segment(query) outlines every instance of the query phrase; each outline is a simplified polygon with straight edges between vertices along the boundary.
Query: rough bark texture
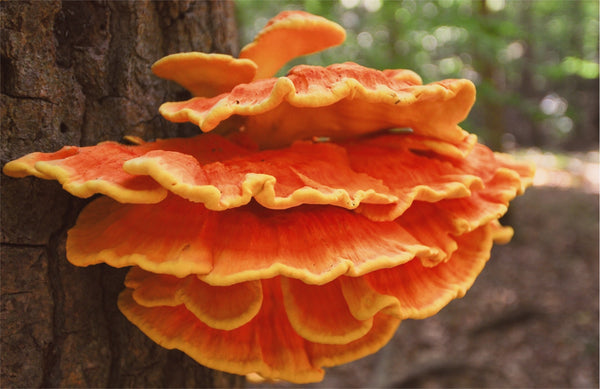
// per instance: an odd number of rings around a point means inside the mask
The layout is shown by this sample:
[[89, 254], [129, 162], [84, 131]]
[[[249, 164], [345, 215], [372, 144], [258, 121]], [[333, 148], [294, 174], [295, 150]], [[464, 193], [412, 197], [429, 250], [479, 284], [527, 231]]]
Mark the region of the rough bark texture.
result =
[[[145, 139], [189, 135], [198, 129], [169, 123], [159, 117], [157, 109], [161, 102], [186, 98], [186, 92], [173, 84], [157, 78], [150, 73], [150, 64], [167, 54], [190, 50], [229, 53], [237, 51], [237, 38], [232, 3], [205, 1], [154, 2], [150, 1], [1, 2], [1, 133], [0, 156], [2, 163], [34, 151], [54, 151], [65, 145], [90, 145], [105, 140], [121, 140], [124, 135], [137, 135]], [[78, 269], [65, 259], [66, 232], [74, 223], [79, 212], [88, 201], [75, 198], [63, 191], [59, 184], [33, 178], [13, 179], [2, 175], [1, 196], [1, 387], [183, 387], [242, 386], [242, 378], [205, 369], [179, 351], [169, 351], [158, 346], [127, 321], [117, 308], [116, 299], [122, 289], [126, 269], [115, 269], [102, 265]]]

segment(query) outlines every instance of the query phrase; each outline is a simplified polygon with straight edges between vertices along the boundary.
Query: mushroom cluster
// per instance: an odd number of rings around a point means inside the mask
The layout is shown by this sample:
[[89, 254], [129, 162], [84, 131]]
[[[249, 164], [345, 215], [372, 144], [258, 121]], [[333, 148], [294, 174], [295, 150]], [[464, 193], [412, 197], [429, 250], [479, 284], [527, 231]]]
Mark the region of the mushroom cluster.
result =
[[74, 265], [85, 266], [103, 262], [116, 267], [131, 266], [117, 304], [127, 318], [161, 346], [180, 349], [205, 366], [238, 374], [256, 373], [264, 377], [302, 383], [322, 380], [324, 367], [345, 363], [375, 352], [389, 340], [402, 320], [428, 317], [467, 291], [488, 260], [493, 242], [508, 242], [513, 231], [498, 222], [511, 200], [532, 182], [533, 169], [502, 154], [494, 153], [458, 126], [475, 102], [475, 87], [468, 80], [449, 80], [423, 85], [419, 76], [409, 70], [373, 70], [353, 63], [294, 67], [286, 76], [275, 78], [274, 73], [290, 59], [342, 43], [346, 34], [337, 23], [297, 10], [278, 14], [236, 58], [221, 54], [183, 53], [167, 56], [152, 66], [156, 75], [176, 81], [196, 96], [187, 101], [163, 103], [159, 112], [171, 122], [193, 121], [205, 133], [189, 139], [170, 139], [148, 142], [129, 136], [135, 145], [104, 142], [92, 147], [68, 146], [54, 153], [32, 153], [5, 165], [3, 173], [17, 177], [29, 175], [57, 180], [72, 194], [83, 198], [103, 193], [83, 210], [67, 238], [67, 257]]

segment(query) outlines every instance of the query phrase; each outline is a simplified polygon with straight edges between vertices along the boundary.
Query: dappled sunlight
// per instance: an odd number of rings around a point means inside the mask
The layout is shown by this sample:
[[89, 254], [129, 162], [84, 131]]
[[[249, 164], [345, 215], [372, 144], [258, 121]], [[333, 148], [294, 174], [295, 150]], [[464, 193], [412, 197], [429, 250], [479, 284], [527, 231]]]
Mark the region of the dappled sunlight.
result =
[[568, 188], [578, 189], [587, 193], [599, 194], [600, 176], [599, 151], [595, 151], [571, 153], [555, 153], [541, 150], [537, 148], [529, 148], [513, 152], [518, 160], [532, 162], [536, 165], [536, 173], [533, 182], [533, 186], [538, 186]]

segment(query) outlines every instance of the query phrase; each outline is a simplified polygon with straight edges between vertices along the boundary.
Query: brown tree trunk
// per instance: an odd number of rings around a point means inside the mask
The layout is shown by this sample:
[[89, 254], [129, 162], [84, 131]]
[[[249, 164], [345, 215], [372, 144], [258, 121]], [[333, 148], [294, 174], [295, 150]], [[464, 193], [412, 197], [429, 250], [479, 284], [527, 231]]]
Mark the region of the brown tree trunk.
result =
[[[2, 27], [1, 48], [1, 127], [0, 157], [3, 163], [34, 151], [54, 151], [65, 145], [89, 145], [105, 140], [121, 140], [124, 135], [136, 135], [146, 139], [187, 135], [197, 132], [197, 128], [175, 125], [162, 120], [157, 111], [160, 102], [185, 98], [187, 93], [175, 85], [152, 76], [149, 68], [153, 62], [167, 54], [183, 51], [197, 51], [231, 53], [237, 51], [237, 36], [232, 3], [207, 1], [154, 2], [150, 1], [44, 1], [0, 2]], [[1, 196], [1, 387], [214, 387], [234, 387], [243, 385], [243, 378], [205, 369], [182, 353], [161, 348], [126, 320], [117, 308], [116, 299], [122, 289], [126, 269], [116, 269], [103, 265], [81, 268], [69, 264], [65, 257], [66, 230], [73, 225], [80, 210], [88, 201], [75, 198], [63, 191], [59, 184], [32, 178], [14, 179], [2, 175]]]
[[[502, 151], [502, 140], [504, 133], [505, 126], [504, 113], [504, 107], [502, 103], [490, 97], [486, 99], [482, 99], [479, 104], [483, 112], [483, 123], [486, 133], [486, 145], [496, 151]], [[495, 91], [501, 91], [505, 88], [501, 84], [500, 79], [504, 78], [503, 69], [499, 67], [490, 55], [488, 49], [482, 50], [484, 45], [480, 44], [478, 50], [475, 51], [477, 67], [481, 73], [482, 81], [486, 83]], [[477, 17], [485, 20], [490, 17], [486, 4], [487, 0], [481, 0], [476, 2], [477, 8]]]

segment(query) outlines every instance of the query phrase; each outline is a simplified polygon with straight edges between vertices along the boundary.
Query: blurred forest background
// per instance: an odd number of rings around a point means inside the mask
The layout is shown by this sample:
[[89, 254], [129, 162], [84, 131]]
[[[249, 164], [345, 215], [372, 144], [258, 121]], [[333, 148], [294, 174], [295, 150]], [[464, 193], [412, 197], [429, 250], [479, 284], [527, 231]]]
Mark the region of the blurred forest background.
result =
[[300, 0], [272, 1], [236, 0], [237, 13], [242, 45], [249, 43], [270, 17], [285, 9], [301, 9], [337, 22], [347, 30], [347, 39], [343, 45], [295, 61], [284, 69], [283, 75], [292, 65], [302, 63], [321, 65], [350, 61], [378, 69], [404, 68], [416, 71], [425, 83], [446, 78], [468, 78], [477, 85], [478, 101], [463, 127], [468, 131], [477, 133], [485, 143], [496, 150], [510, 150], [516, 146], [535, 146], [552, 150], [587, 150], [598, 146], [598, 30], [598, 0], [545, 0], [523, 1], [489, 0], [402, 0], [394, 1], [372, 0]]
[[[509, 245], [494, 247], [491, 260], [465, 297], [451, 304], [429, 319], [403, 322], [393, 340], [377, 353], [352, 363], [328, 369], [324, 382], [306, 386], [313, 388], [346, 387], [492, 387], [587, 388], [599, 386], [598, 292], [599, 230], [598, 97], [599, 82], [598, 49], [598, 0], [541, 0], [525, 1], [493, 0], [305, 0], [271, 1], [236, 0], [236, 9], [242, 45], [249, 43], [270, 18], [285, 9], [302, 9], [340, 23], [348, 32], [345, 44], [295, 61], [281, 71], [282, 76], [295, 64], [325, 65], [348, 61], [379, 69], [406, 68], [418, 72], [425, 83], [447, 78], [468, 78], [477, 85], [477, 102], [462, 127], [479, 135], [481, 141], [495, 150], [510, 152], [537, 165], [534, 187], [515, 200], [503, 222], [514, 227], [515, 236]], [[256, 384], [258, 389], [295, 387], [284, 383]]]

